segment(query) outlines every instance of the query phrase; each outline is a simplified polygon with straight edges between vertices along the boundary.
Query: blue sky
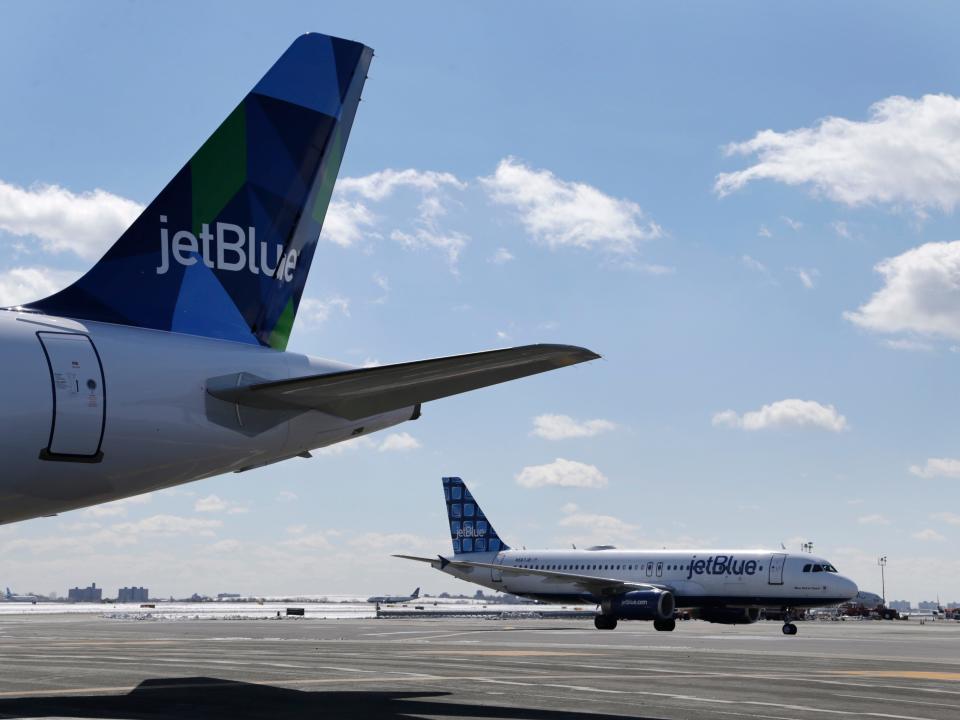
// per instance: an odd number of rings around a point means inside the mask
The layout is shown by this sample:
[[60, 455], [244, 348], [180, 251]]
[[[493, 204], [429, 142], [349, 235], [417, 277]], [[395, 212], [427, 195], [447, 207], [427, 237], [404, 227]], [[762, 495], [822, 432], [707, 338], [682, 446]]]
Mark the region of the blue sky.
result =
[[[954, 7], [930, 3], [809, 3], [791, 8], [760, 3], [606, 4], [332, 4], [314, 8], [281, 3], [7, 4], [0, 34], [4, 120], [0, 140], [0, 293], [2, 301], [28, 300], [85, 269], [112, 239], [130, 209], [149, 201], [297, 35], [310, 29], [363, 41], [377, 51], [342, 169], [332, 216], [318, 251], [289, 350], [357, 363], [398, 361], [534, 342], [579, 343], [604, 355], [601, 361], [427, 405], [421, 419], [355, 447], [177, 488], [144, 500], [1, 528], [6, 585], [43, 592], [93, 580], [107, 587], [146, 583], [161, 594], [223, 591], [328, 593], [469, 590], [468, 586], [388, 557], [391, 552], [445, 553], [440, 476], [460, 473], [473, 487], [501, 535], [516, 547], [611, 541], [618, 545], [774, 547], [808, 541], [866, 589], [879, 590], [876, 556], [888, 555], [888, 597], [960, 599], [960, 564], [952, 550], [960, 528], [956, 397], [960, 339], [960, 260], [955, 205], [960, 198], [960, 98]], [[81, 237], [40, 222], [32, 210], [47, 200], [91, 210]]]

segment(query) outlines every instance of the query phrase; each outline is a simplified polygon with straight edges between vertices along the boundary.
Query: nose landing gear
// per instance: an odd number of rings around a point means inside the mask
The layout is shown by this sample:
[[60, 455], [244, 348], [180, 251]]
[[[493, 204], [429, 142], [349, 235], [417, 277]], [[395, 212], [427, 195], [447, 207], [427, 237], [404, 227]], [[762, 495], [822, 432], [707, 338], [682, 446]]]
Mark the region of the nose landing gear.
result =
[[792, 620], [789, 608], [783, 608], [783, 614], [784, 624], [782, 628], [783, 635], [797, 635], [797, 626], [792, 621]]

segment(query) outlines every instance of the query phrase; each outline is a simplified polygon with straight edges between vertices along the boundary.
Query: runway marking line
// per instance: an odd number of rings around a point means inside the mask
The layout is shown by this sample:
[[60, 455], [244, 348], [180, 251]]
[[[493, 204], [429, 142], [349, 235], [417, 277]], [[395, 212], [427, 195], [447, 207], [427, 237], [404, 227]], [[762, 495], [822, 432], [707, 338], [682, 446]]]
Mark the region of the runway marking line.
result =
[[414, 654], [437, 655], [466, 655], [500, 657], [551, 657], [590, 656], [601, 655], [596, 653], [569, 651], [548, 651], [526, 650], [425, 650], [423, 651], [414, 651]]
[[931, 680], [960, 681], [960, 672], [928, 671], [918, 671], [878, 670], [874, 671], [868, 670], [856, 670], [854, 671], [834, 671], [830, 674], [839, 675], [865, 677], [906, 679], [922, 679]]

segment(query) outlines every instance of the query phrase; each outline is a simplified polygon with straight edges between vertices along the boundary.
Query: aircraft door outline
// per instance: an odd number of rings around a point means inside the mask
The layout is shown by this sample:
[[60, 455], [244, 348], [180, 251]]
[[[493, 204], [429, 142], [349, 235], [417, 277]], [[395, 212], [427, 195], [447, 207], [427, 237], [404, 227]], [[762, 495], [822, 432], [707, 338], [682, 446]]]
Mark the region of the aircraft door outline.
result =
[[47, 446], [40, 451], [40, 459], [53, 461], [100, 462], [103, 454], [101, 448], [105, 427], [106, 390], [101, 359], [90, 337], [84, 333], [52, 332], [43, 331], [36, 333], [46, 359], [51, 381], [52, 401], [51, 426]]
[[491, 568], [491, 581], [497, 583], [502, 583], [502, 572], [499, 566], [502, 565], [505, 559], [505, 554], [501, 552], [497, 556], [494, 561], [495, 567]]
[[768, 584], [773, 585], [783, 585], [783, 573], [786, 556], [786, 554], [774, 554], [770, 556], [769, 569]]

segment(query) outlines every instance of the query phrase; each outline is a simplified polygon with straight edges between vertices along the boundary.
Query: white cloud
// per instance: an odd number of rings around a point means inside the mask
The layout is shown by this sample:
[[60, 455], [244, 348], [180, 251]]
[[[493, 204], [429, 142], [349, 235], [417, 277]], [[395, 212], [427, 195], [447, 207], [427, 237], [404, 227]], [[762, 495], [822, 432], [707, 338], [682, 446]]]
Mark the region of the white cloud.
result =
[[367, 532], [349, 540], [348, 545], [362, 552], [368, 553], [395, 552], [399, 550], [411, 551], [421, 549], [428, 551], [435, 551], [437, 546], [433, 538], [427, 538], [410, 533], [389, 533]]
[[834, 221], [831, 226], [836, 234], [843, 239], [850, 239], [852, 236], [848, 223], [845, 221]]
[[323, 300], [315, 298], [305, 297], [301, 299], [297, 313], [297, 319], [302, 322], [301, 327], [314, 328], [326, 322], [334, 311], [338, 311], [343, 315], [349, 317], [349, 300], [340, 296], [332, 296]]
[[515, 477], [517, 484], [527, 488], [538, 488], [550, 486], [567, 487], [596, 488], [606, 487], [608, 481], [598, 468], [588, 464], [557, 458], [554, 462], [542, 465], [524, 467]]
[[401, 451], [407, 451], [420, 448], [421, 444], [418, 440], [406, 432], [390, 433], [380, 444], [378, 448], [378, 452]]
[[434, 192], [446, 187], [457, 189], [463, 189], [467, 186], [451, 173], [411, 169], [399, 170], [387, 169], [360, 177], [347, 177], [337, 181], [336, 192], [346, 194], [355, 194], [369, 200], [379, 201], [387, 198], [398, 188], [407, 187], [429, 192]]
[[768, 271], [764, 264], [748, 255], [744, 254], [741, 258], [741, 264], [748, 269], [765, 275]]
[[455, 272], [461, 253], [468, 243], [469, 239], [467, 235], [454, 231], [442, 231], [431, 224], [416, 228], [412, 233], [396, 229], [391, 232], [390, 238], [405, 248], [414, 250], [429, 249], [438, 250], [445, 255], [451, 268]]
[[639, 527], [611, 515], [587, 513], [574, 511], [559, 521], [560, 526], [566, 528], [576, 528], [588, 531], [591, 538], [596, 538], [598, 542], [620, 542], [634, 537]]
[[758, 231], [758, 236], [767, 238], [771, 238], [773, 236], [770, 230], [765, 224], [761, 224]]
[[795, 232], [800, 230], [803, 226], [803, 222], [793, 219], [787, 216], [781, 216], [782, 221]]
[[55, 185], [36, 185], [26, 189], [0, 180], [0, 229], [18, 236], [33, 236], [39, 239], [44, 250], [51, 253], [72, 252], [86, 259], [98, 258], [121, 235], [144, 209], [140, 204], [100, 189], [85, 193], [77, 194]]
[[369, 448], [374, 447], [376, 443], [367, 436], [361, 436], [310, 451], [314, 454], [325, 456], [334, 456]]
[[221, 512], [225, 512], [228, 514], [240, 514], [248, 512], [249, 508], [236, 503], [227, 501], [214, 494], [211, 494], [207, 496], [196, 500], [194, 506], [194, 512], [208, 512], [212, 513]]
[[815, 278], [819, 276], [819, 271], [814, 268], [808, 269], [800, 268], [796, 268], [795, 271], [802, 285], [807, 289], [812, 289], [815, 285]]
[[379, 452], [404, 451], [415, 449], [420, 447], [419, 441], [408, 433], [403, 432], [389, 434], [379, 443], [367, 436], [361, 436], [344, 441], [312, 451], [316, 454], [326, 456], [335, 456], [363, 450], [378, 450]]
[[939, 512], [931, 515], [931, 518], [944, 522], [951, 525], [960, 525], [960, 514], [949, 512]]
[[612, 430], [616, 427], [613, 422], [603, 419], [595, 419], [579, 422], [567, 415], [553, 414], [544, 414], [533, 418], [534, 428], [532, 434], [548, 440], [557, 440], [580, 437], [591, 437]]
[[869, 514], [858, 518], [857, 522], [862, 525], [889, 525], [891, 521], [881, 514]]
[[203, 498], [197, 499], [194, 505], [194, 512], [220, 512], [227, 509], [228, 504], [216, 495], [211, 494]]
[[331, 199], [323, 224], [322, 235], [324, 239], [342, 247], [350, 247], [362, 241], [369, 230], [375, 226], [377, 218], [374, 214], [366, 205], [359, 201], [349, 201], [336, 198]]
[[284, 490], [278, 493], [277, 500], [281, 502], [292, 502], [298, 500], [298, 495], [292, 491]]
[[715, 414], [712, 421], [714, 426], [736, 427], [751, 431], [779, 427], [795, 426], [802, 427], [817, 427], [834, 432], [839, 432], [849, 428], [845, 417], [839, 414], [834, 406], [821, 404], [813, 401], [791, 398], [765, 405], [758, 410], [746, 412], [741, 416], [733, 410], [726, 410]]
[[278, 543], [281, 547], [300, 550], [315, 551], [333, 550], [334, 546], [330, 539], [338, 533], [325, 532], [309, 533], [301, 533], [297, 534], [292, 538]]
[[927, 528], [912, 534], [912, 538], [923, 541], [931, 541], [940, 542], [946, 539], [943, 535], [933, 529]]
[[111, 527], [117, 533], [130, 536], [145, 535], [176, 535], [213, 536], [214, 530], [222, 526], [222, 521], [210, 519], [191, 518], [164, 514], [159, 514], [136, 521], [115, 524]]
[[381, 291], [383, 294], [372, 302], [379, 304], [385, 303], [388, 299], [390, 294], [390, 286], [389, 279], [381, 273], [375, 272], [372, 276], [372, 280]]
[[960, 241], [927, 243], [894, 257], [882, 261], [874, 267], [884, 278], [884, 286], [856, 311], [844, 313], [847, 319], [868, 330], [886, 333], [909, 332], [960, 339]]
[[935, 349], [930, 343], [904, 338], [898, 339], [887, 339], [882, 343], [887, 347], [891, 349], [912, 352], [931, 352]]
[[15, 267], [0, 273], [0, 306], [14, 306], [44, 298], [67, 286], [79, 277], [79, 272], [56, 270], [45, 267]]
[[727, 145], [727, 155], [756, 156], [756, 162], [747, 169], [718, 175], [714, 188], [721, 196], [733, 192], [756, 180], [767, 179], [791, 185], [809, 185], [818, 193], [851, 206], [873, 203], [906, 204], [920, 211], [931, 206], [951, 212], [960, 198], [960, 98], [943, 95], [926, 95], [919, 99], [893, 96], [873, 104], [866, 122], [829, 116], [810, 127], [780, 133], [769, 129], [759, 132], [749, 141]]
[[524, 227], [535, 239], [551, 248], [572, 247], [603, 250], [614, 253], [630, 253], [635, 251], [639, 242], [663, 235], [660, 227], [646, 218], [639, 205], [629, 200], [614, 198], [587, 184], [561, 180], [548, 170], [535, 170], [513, 158], [505, 158], [499, 163], [493, 175], [479, 179], [494, 202], [512, 207], [517, 212]]
[[151, 502], [153, 497], [153, 493], [145, 493], [136, 496], [92, 506], [83, 510], [84, 515], [101, 518], [125, 516], [130, 506], [146, 504]]
[[908, 470], [913, 474], [920, 477], [927, 478], [943, 477], [950, 478], [960, 478], [960, 459], [950, 458], [928, 458], [924, 466], [913, 465]]
[[323, 229], [323, 237], [340, 246], [347, 247], [357, 245], [365, 236], [382, 237], [377, 228], [381, 220], [371, 209], [370, 204], [383, 202], [399, 189], [406, 188], [419, 192], [421, 196], [413, 222], [414, 227], [410, 230], [394, 229], [388, 235], [407, 249], [435, 249], [443, 252], [454, 273], [461, 253], [470, 240], [465, 234], [440, 228], [440, 220], [446, 213], [446, 190], [465, 190], [468, 185], [450, 173], [409, 169], [401, 170], [385, 169], [362, 177], [344, 178], [338, 180]]
[[507, 249], [503, 247], [499, 247], [490, 258], [488, 261], [494, 264], [504, 264], [514, 259], [514, 255]]

